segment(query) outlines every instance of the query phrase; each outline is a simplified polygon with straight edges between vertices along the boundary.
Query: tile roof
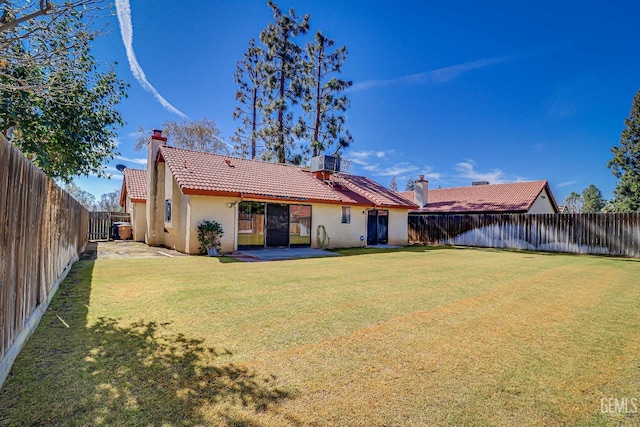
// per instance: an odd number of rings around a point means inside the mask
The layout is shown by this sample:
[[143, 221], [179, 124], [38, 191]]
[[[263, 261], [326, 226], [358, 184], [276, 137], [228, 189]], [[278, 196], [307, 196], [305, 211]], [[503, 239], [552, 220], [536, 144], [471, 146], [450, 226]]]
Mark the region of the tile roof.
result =
[[158, 161], [164, 161], [174, 176], [183, 194], [197, 194], [252, 198], [271, 200], [303, 201], [355, 205], [415, 208], [414, 204], [367, 178], [343, 174], [333, 175], [331, 180], [323, 181], [313, 176], [309, 170], [295, 166], [200, 152], [166, 146], [161, 146], [159, 150]]
[[407, 205], [407, 199], [390, 190], [376, 182], [366, 177], [362, 176], [340, 174], [334, 178], [335, 182], [339, 185], [333, 187], [338, 191], [351, 191], [361, 197], [374, 202], [375, 206], [383, 207], [388, 206], [406, 206], [410, 208], [415, 209], [417, 205]]
[[[503, 212], [514, 213], [523, 213], [528, 211], [542, 191], [546, 189], [552, 204], [557, 212], [557, 203], [546, 180], [533, 181], [460, 187], [437, 189], [429, 189], [427, 207], [414, 210], [410, 212], [431, 213], [499, 213]], [[409, 200], [414, 200], [414, 191], [398, 193]]]
[[145, 202], [147, 194], [147, 171], [138, 169], [127, 168], [123, 170], [124, 176], [122, 198], [129, 196], [133, 202]]

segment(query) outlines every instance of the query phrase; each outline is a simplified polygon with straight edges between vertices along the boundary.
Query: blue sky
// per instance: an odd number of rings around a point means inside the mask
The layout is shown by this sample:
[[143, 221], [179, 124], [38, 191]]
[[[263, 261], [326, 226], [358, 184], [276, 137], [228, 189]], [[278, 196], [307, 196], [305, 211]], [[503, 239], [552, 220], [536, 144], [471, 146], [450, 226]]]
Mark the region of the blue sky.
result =
[[[635, 1], [456, 1], [452, 2], [351, 0], [277, 1], [283, 11], [293, 6], [297, 14], [311, 14], [309, 38], [319, 29], [349, 50], [342, 77], [355, 83], [348, 94], [352, 105], [345, 116], [355, 143], [343, 154], [352, 161], [352, 173], [366, 175], [387, 186], [394, 175], [402, 191], [408, 178], [424, 174], [432, 188], [468, 185], [477, 179], [494, 183], [541, 179], [548, 179], [559, 203], [572, 191], [580, 192], [592, 183], [601, 189], [605, 198], [610, 199], [616, 182], [606, 165], [611, 156], [610, 148], [617, 143], [634, 96], [640, 86], [640, 34], [637, 30], [640, 3]], [[107, 26], [108, 34], [95, 41], [93, 54], [104, 67], [115, 61], [118, 76], [131, 84], [128, 97], [118, 106], [128, 124], [119, 131], [119, 157], [106, 166], [113, 179], [77, 178], [76, 183], [97, 196], [121, 187], [121, 175], [115, 169], [116, 163], [139, 168], [146, 153], [133, 150], [137, 128], [159, 128], [165, 120], [209, 118], [215, 120], [225, 139], [231, 138], [237, 125], [231, 118], [235, 106], [233, 73], [249, 42], [273, 19], [265, 0], [157, 1], [152, 2], [117, 0], [124, 25], [122, 34], [115, 11]]]

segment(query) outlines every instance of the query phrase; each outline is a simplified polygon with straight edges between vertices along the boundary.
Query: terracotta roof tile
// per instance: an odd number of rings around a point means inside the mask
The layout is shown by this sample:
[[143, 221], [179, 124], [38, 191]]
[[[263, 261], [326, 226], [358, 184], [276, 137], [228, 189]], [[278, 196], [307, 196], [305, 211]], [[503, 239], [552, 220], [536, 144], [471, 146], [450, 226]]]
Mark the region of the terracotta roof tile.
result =
[[124, 178], [123, 187], [125, 190], [128, 197], [137, 202], [146, 201], [147, 189], [147, 171], [138, 169], [126, 168], [124, 171]]
[[[362, 197], [374, 202], [375, 206], [381, 207], [402, 206], [415, 209], [416, 205], [412, 202], [407, 204], [407, 199], [395, 192], [364, 176], [346, 175], [341, 174], [335, 178], [335, 181]], [[337, 187], [337, 191], [341, 191], [340, 187]]]
[[[485, 212], [489, 213], [510, 212], [525, 212], [529, 210], [541, 192], [546, 188], [550, 196], [552, 204], [557, 208], [557, 204], [546, 180], [534, 181], [449, 188], [428, 190], [428, 202], [426, 207], [411, 212], [434, 213], [470, 213]], [[402, 192], [398, 194], [413, 201], [414, 192]]]
[[396, 193], [400, 195], [400, 196], [413, 202], [415, 193], [414, 191], [399, 191]]
[[159, 151], [159, 159], [164, 161], [174, 176], [183, 193], [238, 196], [279, 200], [294, 200], [357, 205], [380, 205], [394, 207], [415, 207], [411, 203], [367, 178], [341, 174], [339, 179], [335, 174], [331, 180], [326, 182], [316, 178], [307, 170], [296, 166], [246, 159], [162, 146]]

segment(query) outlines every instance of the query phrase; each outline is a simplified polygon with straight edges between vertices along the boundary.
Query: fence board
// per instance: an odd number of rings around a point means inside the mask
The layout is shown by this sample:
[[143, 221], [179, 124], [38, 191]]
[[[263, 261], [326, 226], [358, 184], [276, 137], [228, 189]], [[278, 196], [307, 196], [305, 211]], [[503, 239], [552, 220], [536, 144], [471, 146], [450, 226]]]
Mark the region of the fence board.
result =
[[608, 213], [606, 214], [536, 214], [532, 215], [496, 214], [444, 215], [425, 215], [413, 214], [409, 216], [409, 239], [411, 243], [469, 246], [518, 249], [589, 254], [600, 254], [630, 257], [640, 257], [640, 213]]
[[6, 377], [15, 358], [35, 327], [56, 290], [61, 279], [86, 245], [88, 232], [88, 211], [60, 188], [0, 135], [0, 358], [0, 387]]

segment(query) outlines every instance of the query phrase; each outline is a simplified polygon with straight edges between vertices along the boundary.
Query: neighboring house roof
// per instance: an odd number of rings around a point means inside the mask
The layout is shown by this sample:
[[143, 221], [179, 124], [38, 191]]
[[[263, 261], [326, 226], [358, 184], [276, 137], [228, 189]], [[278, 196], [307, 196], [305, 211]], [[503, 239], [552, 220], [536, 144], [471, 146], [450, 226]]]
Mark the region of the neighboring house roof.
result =
[[184, 194], [193, 194], [238, 197], [271, 200], [299, 201], [369, 206], [413, 208], [418, 207], [403, 197], [365, 177], [342, 174], [335, 174], [325, 181], [317, 178], [308, 170], [297, 166], [246, 159], [182, 149], [161, 145], [158, 155], [158, 161], [164, 161]]
[[[538, 180], [539, 181], [520, 182], [501, 184], [493, 184], [428, 190], [428, 202], [424, 208], [414, 210], [410, 212], [423, 213], [527, 213], [543, 190], [549, 195], [550, 202], [556, 212], [558, 212], [558, 206], [546, 180]], [[401, 192], [400, 194], [410, 200], [414, 201], [414, 192]]]
[[124, 176], [121, 194], [121, 206], [124, 206], [124, 202], [128, 196], [132, 202], [146, 202], [147, 192], [147, 171], [138, 169], [126, 168], [123, 172]]
[[398, 191], [397, 194], [406, 199], [415, 202], [415, 191]]

